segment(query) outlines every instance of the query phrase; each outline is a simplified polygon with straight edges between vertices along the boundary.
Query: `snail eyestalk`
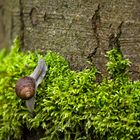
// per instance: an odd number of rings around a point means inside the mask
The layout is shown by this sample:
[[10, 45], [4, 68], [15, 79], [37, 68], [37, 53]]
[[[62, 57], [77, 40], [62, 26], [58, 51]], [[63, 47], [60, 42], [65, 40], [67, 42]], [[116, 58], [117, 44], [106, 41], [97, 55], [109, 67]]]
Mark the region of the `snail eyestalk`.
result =
[[28, 76], [21, 78], [17, 81], [15, 89], [16, 91], [16, 95], [21, 98], [21, 99], [26, 100], [26, 105], [29, 111], [29, 112], [33, 113], [35, 104], [36, 91], [38, 86], [43, 80], [43, 79], [45, 76], [46, 72], [48, 69], [47, 65], [46, 64], [44, 59], [39, 59], [38, 62], [38, 64], [32, 73]]
[[36, 89], [38, 86], [42, 81], [45, 75], [48, 68], [47, 67], [45, 63], [44, 59], [39, 59], [37, 67], [35, 69], [31, 75], [30, 73], [30, 77], [34, 78], [36, 81]]

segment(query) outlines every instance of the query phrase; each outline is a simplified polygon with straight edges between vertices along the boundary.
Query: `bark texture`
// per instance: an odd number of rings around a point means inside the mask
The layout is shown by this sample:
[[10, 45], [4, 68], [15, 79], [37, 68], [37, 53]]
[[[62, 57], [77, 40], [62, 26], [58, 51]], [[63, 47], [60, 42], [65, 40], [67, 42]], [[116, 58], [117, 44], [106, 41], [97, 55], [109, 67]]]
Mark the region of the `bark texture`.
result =
[[[111, 39], [112, 35], [117, 35], [118, 29], [121, 24], [121, 34], [120, 41], [121, 49], [125, 57], [129, 58], [132, 63], [132, 67], [131, 67], [133, 78], [140, 78], [140, 12], [140, 0], [53, 0], [8, 0], [4, 1], [0, 0], [1, 1], [0, 5], [4, 5], [1, 11], [0, 18], [6, 18], [5, 22], [1, 19], [0, 30], [8, 30], [6, 31], [1, 31], [5, 34], [0, 33], [1, 39], [5, 37], [7, 42], [11, 42], [14, 37], [19, 35], [21, 37], [22, 45], [22, 50], [34, 50], [39, 48], [43, 51], [48, 50], [52, 50], [61, 53], [64, 57], [70, 61], [70, 66], [74, 69], [80, 70], [87, 66], [88, 66], [87, 61], [88, 60], [92, 61], [96, 65], [99, 70], [106, 74], [105, 67], [106, 60], [105, 57], [105, 53], [108, 49]], [[2, 14], [3, 10], [6, 13]], [[2, 42], [0, 39], [0, 44]]]

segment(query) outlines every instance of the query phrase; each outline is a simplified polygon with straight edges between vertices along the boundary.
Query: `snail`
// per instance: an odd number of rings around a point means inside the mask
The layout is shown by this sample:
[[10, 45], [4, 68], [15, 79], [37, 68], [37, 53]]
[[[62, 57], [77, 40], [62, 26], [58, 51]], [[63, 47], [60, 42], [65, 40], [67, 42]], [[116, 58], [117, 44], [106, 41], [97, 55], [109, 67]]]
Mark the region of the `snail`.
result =
[[32, 73], [28, 76], [23, 77], [19, 79], [16, 83], [15, 89], [16, 93], [17, 96], [22, 99], [25, 100], [27, 108], [28, 108], [29, 112], [33, 113], [35, 102], [36, 91], [38, 86], [42, 81], [45, 75], [47, 70], [48, 70], [48, 68], [45, 63], [44, 59], [39, 59], [38, 62], [38, 64]]
[[31, 77], [27, 76], [22, 78], [21, 78], [17, 81], [15, 89], [16, 91], [16, 95], [22, 99], [24, 100], [28, 100], [34, 96], [35, 94], [35, 92], [36, 88], [35, 90], [36, 86], [35, 88], [36, 83], [35, 79]]

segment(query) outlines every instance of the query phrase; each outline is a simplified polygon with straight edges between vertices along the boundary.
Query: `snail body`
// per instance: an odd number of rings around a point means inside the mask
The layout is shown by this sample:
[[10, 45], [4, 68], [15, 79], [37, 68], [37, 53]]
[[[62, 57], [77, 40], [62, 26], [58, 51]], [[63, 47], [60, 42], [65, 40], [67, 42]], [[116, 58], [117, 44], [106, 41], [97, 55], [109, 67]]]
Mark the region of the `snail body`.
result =
[[20, 98], [24, 100], [26, 100], [26, 105], [28, 109], [31, 113], [33, 113], [35, 102], [36, 91], [38, 86], [42, 81], [45, 76], [46, 72], [48, 69], [45, 63], [44, 59], [39, 59], [38, 62], [38, 64], [32, 73], [28, 76], [23, 77], [19, 79], [16, 83], [15, 89], [16, 93], [16, 95]]
[[16, 95], [20, 98], [24, 100], [28, 100], [32, 98], [35, 94], [36, 90], [36, 82], [34, 78], [27, 76], [22, 78], [21, 78], [17, 81], [15, 89], [16, 91]]

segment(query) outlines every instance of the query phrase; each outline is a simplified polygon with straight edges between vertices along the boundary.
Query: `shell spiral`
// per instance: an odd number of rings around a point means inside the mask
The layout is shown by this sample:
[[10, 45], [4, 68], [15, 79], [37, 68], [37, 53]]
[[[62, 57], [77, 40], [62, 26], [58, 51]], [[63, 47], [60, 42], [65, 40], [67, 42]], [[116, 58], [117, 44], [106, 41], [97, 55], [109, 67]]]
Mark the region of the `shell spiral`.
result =
[[35, 95], [36, 89], [36, 82], [34, 78], [27, 76], [26, 77], [20, 78], [16, 83], [15, 89], [16, 93], [17, 96], [24, 100], [27, 100], [31, 98]]

